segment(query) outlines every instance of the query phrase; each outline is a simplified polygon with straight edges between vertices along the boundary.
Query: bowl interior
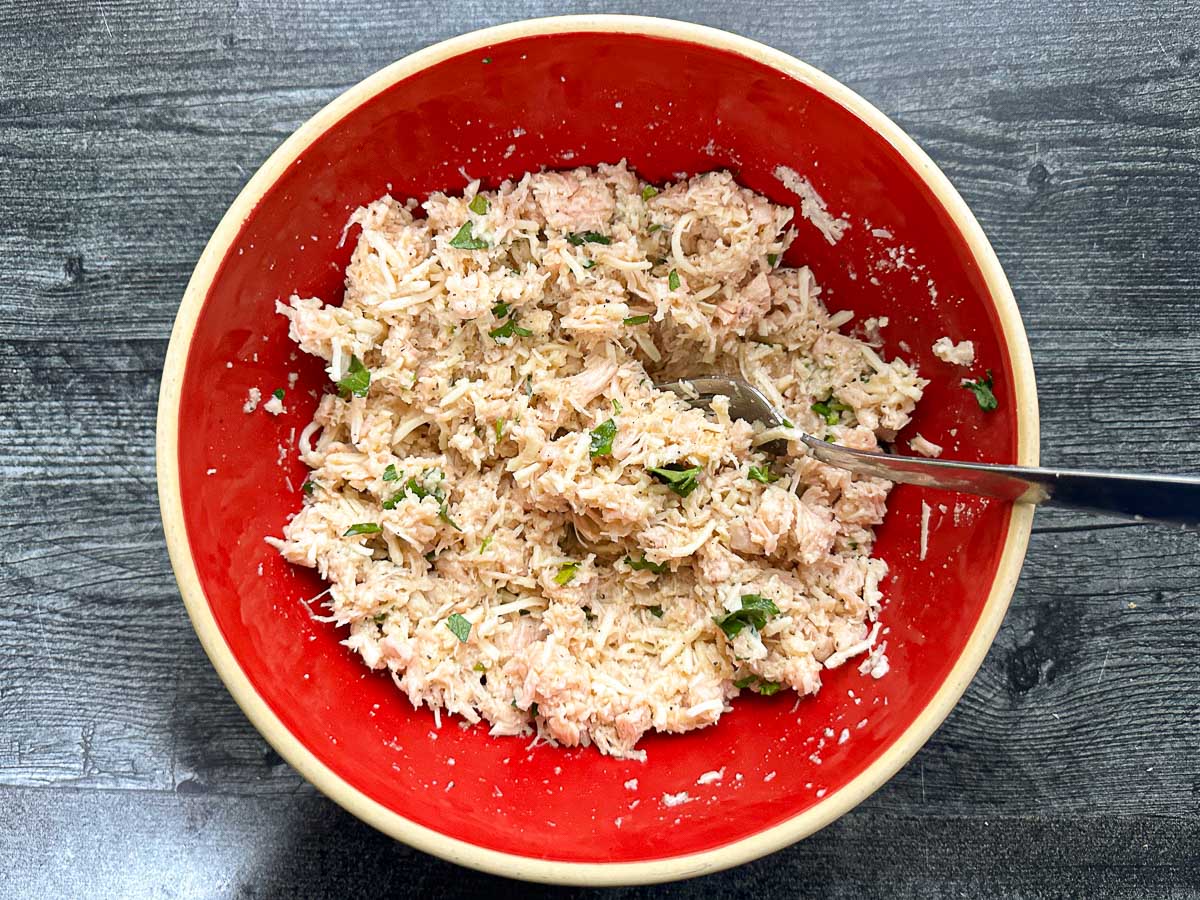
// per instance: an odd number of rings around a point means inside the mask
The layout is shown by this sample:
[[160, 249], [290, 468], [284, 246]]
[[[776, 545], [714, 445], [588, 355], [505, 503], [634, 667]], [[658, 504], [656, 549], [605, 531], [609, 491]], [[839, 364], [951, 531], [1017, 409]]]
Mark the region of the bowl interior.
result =
[[[742, 55], [689, 42], [642, 35], [582, 32], [517, 38], [452, 57], [405, 78], [356, 107], [285, 166], [242, 227], [219, 268], [195, 325], [182, 385], [178, 465], [186, 530], [201, 585], [218, 627], [249, 682], [295, 738], [351, 787], [415, 823], [477, 846], [540, 859], [621, 863], [695, 853], [746, 838], [831, 798], [871, 764], [919, 717], [965, 647], [988, 597], [1009, 525], [1009, 505], [904, 487], [895, 490], [877, 550], [892, 568], [883, 620], [892, 672], [879, 681], [859, 674], [854, 664], [829, 672], [817, 697], [746, 697], [715, 727], [681, 736], [649, 737], [645, 765], [501, 737], [411, 708], [385, 675], [371, 674], [339, 642], [346, 635], [314, 619], [304, 601], [324, 589], [313, 572], [288, 567], [265, 542], [300, 505], [305, 469], [294, 457], [294, 438], [311, 417], [324, 376], [319, 362], [294, 349], [273, 303], [293, 291], [337, 301], [353, 240], [340, 243], [349, 212], [384, 193], [422, 198], [481, 177], [488, 186], [540, 167], [565, 168], [624, 159], [646, 179], [663, 181], [716, 168], [729, 168], [743, 184], [798, 209], [799, 201], [773, 174], [780, 164], [807, 175], [835, 214], [848, 214], [853, 226], [835, 247], [803, 219], [786, 262], [812, 266], [828, 306], [887, 318], [885, 353], [913, 359], [932, 383], [905, 438], [918, 431], [959, 459], [1004, 462], [1016, 460], [1018, 415], [1004, 334], [980, 270], [950, 217], [901, 153], [856, 116], [811, 85]], [[959, 381], [965, 371], [934, 359], [929, 346], [941, 335], [974, 340], [981, 367], [993, 368], [1001, 408], [985, 415]], [[283, 417], [241, 411], [249, 389], [286, 387], [290, 371], [300, 375]], [[918, 560], [921, 499], [934, 506], [927, 558]], [[695, 799], [669, 807], [661, 797], [684, 791]], [[700, 774], [724, 769], [722, 780], [698, 786]]]

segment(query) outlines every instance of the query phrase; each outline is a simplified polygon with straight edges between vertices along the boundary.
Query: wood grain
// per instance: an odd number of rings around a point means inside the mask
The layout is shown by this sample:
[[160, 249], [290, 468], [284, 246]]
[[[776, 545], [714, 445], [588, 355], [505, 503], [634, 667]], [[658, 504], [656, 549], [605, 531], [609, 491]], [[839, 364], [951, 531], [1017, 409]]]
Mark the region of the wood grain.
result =
[[[481, 25], [551, 13], [613, 10], [605, 3], [468, 2], [448, 5], [376, 0], [149, 4], [15, 1], [0, 10], [0, 407], [0, 789], [0, 896], [111, 896], [586, 895], [533, 888], [458, 870], [385, 839], [318, 796], [259, 739], [217, 680], [188, 625], [163, 548], [154, 487], [153, 433], [158, 374], [179, 296], [209, 233], [249, 175], [297, 125], [347, 86], [410, 50]], [[1200, 15], [1193, 4], [999, 2], [793, 4], [653, 1], [636, 10], [717, 25], [789, 51], [842, 79], [900, 122], [945, 170], [981, 221], [1005, 265], [1030, 333], [1042, 402], [1044, 460], [1054, 463], [1196, 472], [1200, 419]], [[772, 859], [696, 882], [619, 896], [1200, 897], [1200, 589], [1200, 533], [1053, 511], [1040, 515], [1012, 611], [963, 702], [908, 767], [851, 815]]]

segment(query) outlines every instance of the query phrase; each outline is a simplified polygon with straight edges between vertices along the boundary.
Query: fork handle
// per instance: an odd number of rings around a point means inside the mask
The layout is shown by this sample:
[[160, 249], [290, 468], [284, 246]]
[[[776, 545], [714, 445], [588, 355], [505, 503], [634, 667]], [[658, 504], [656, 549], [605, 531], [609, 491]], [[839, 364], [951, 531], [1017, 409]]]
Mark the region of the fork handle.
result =
[[849, 449], [803, 434], [802, 439], [819, 461], [863, 475], [873, 476], [892, 481], [1015, 501], [1109, 513], [1146, 519], [1195, 525], [1200, 523], [1200, 477], [1120, 473], [1025, 467], [916, 458]]

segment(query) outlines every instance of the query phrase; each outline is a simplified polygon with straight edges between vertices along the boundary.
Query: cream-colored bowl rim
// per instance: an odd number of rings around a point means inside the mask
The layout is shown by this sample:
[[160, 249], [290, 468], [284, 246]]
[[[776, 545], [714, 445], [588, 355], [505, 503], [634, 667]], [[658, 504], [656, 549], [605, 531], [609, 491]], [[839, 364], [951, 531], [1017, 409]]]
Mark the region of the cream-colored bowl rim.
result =
[[188, 613], [207, 654], [237, 703], [266, 739], [299, 773], [352, 814], [392, 837], [454, 863], [518, 879], [593, 886], [662, 882], [710, 873], [763, 856], [817, 831], [861, 802], [904, 765], [946, 717], [981, 664], [1010, 602], [1029, 540], [1034, 510], [1021, 504], [1013, 508], [998, 570], [980, 620], [948, 677], [911, 726], [854, 780], [802, 813], [757, 834], [708, 851], [671, 858], [627, 863], [578, 863], [538, 859], [491, 850], [440, 834], [393, 812], [343, 781], [288, 731], [252, 686], [221, 634], [200, 583], [185, 529], [178, 467], [179, 403], [187, 356], [197, 319], [217, 270], [251, 211], [282, 172], [318, 137], [355, 108], [393, 84], [425, 68], [465, 52], [527, 36], [574, 32], [634, 33], [712, 46], [756, 60], [823, 92], [866, 122], [901, 153], [947, 210], [967, 242], [993, 297], [1007, 345], [1018, 410], [1018, 464], [1037, 465], [1039, 438], [1038, 411], [1032, 362], [1021, 318], [1000, 263], [972, 213], [939, 168], [894, 122], [845, 86], [812, 67], [766, 45], [713, 28], [655, 18], [617, 15], [585, 15], [528, 20], [476, 31], [418, 51], [385, 68], [344, 92], [299, 128], [262, 165], [224, 215], [199, 260], [185, 292], [171, 335], [160, 391], [156, 447], [159, 498], [169, 554]]

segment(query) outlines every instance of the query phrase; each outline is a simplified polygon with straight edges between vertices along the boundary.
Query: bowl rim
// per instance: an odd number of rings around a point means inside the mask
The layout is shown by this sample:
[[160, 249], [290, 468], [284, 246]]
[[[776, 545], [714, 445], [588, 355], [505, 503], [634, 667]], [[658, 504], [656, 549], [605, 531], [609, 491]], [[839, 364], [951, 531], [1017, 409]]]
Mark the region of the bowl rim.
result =
[[715, 28], [662, 18], [609, 14], [562, 16], [524, 20], [481, 29], [428, 46], [391, 64], [346, 90], [303, 124], [273, 152], [242, 189], [216, 227], [189, 280], [171, 334], [160, 387], [156, 431], [156, 468], [161, 515], [170, 559], [188, 615], [208, 657], [238, 705], [271, 746], [308, 781], [350, 813], [397, 840], [451, 862], [506, 877], [549, 883], [595, 886], [643, 884], [689, 878], [718, 871], [764, 856], [810, 835], [852, 809], [890, 778], [920, 749], [953, 708], [985, 658], [1013, 595], [1030, 537], [1034, 507], [1016, 503], [1010, 509], [1007, 536], [989, 595], [973, 632], [953, 668], [913, 723], [858, 776], [805, 811], [751, 836], [699, 853], [637, 862], [587, 863], [542, 859], [488, 849], [440, 833], [403, 817], [346, 783], [291, 734], [251, 684], [220, 631], [199, 579], [184, 522], [179, 467], [179, 406], [187, 360], [197, 320], [218, 270], [249, 215], [276, 180], [316, 139], [354, 109], [397, 82], [446, 59], [484, 47], [526, 37], [580, 32], [633, 34], [692, 42], [747, 57], [813, 87], [856, 115], [900, 153], [946, 210], [970, 249], [987, 286], [1006, 341], [1017, 410], [1017, 464], [1037, 465], [1039, 454], [1038, 406], [1032, 360], [1020, 313], [998, 258], [972, 213], [941, 170], [896, 123], [837, 80], [783, 52], [750, 39]]

